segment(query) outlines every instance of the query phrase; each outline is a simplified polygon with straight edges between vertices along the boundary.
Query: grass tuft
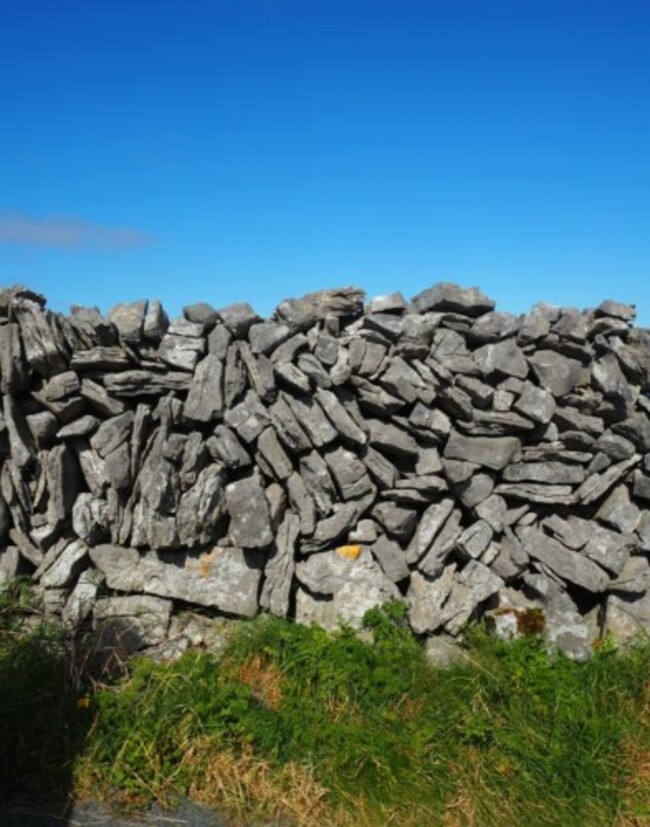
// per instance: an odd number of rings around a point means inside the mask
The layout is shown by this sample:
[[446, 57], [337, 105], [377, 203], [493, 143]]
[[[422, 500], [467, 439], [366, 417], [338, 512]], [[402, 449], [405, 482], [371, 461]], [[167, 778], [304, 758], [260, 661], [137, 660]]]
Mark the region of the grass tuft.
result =
[[[231, 814], [237, 824], [256, 818], [297, 825], [404, 825], [439, 824], [449, 827], [580, 824], [637, 827], [650, 822], [650, 647], [646, 642], [621, 656], [605, 645], [584, 665], [548, 653], [537, 635], [508, 644], [496, 641], [477, 629], [468, 637], [468, 661], [446, 670], [432, 668], [407, 627], [401, 603], [367, 614], [365, 642], [348, 628], [335, 635], [266, 616], [244, 625], [219, 659], [193, 651], [174, 663], [160, 664], [140, 657], [128, 662], [128, 675], [106, 685], [77, 686], [66, 678], [64, 651], [47, 630], [3, 627], [0, 654], [0, 722], [8, 723], [4, 703], [10, 704], [12, 739], [0, 748], [0, 778], [12, 767], [29, 777], [31, 744], [49, 744], [41, 758], [56, 778], [56, 760], [69, 769], [73, 794], [100, 796], [134, 809], [156, 801], [168, 805], [187, 795]], [[64, 723], [71, 740], [66, 748], [59, 745]], [[17, 680], [24, 697], [10, 698]]]

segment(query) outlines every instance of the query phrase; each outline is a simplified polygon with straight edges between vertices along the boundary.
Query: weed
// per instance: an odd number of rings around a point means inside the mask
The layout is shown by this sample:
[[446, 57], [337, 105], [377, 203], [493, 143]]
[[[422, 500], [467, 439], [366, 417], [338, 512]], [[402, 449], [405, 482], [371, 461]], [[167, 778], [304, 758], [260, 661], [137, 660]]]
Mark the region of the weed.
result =
[[[133, 808], [155, 800], [167, 804], [187, 794], [241, 818], [284, 819], [295, 825], [399, 825], [440, 824], [446, 827], [580, 824], [636, 827], [649, 822], [648, 777], [650, 746], [649, 686], [650, 646], [639, 646], [621, 657], [605, 645], [584, 665], [548, 653], [538, 635], [505, 644], [476, 629], [468, 635], [468, 660], [445, 671], [431, 666], [407, 626], [401, 603], [370, 611], [365, 620], [368, 643], [348, 628], [335, 635], [266, 616], [244, 625], [219, 659], [192, 651], [175, 663], [156, 663], [141, 657], [128, 662], [128, 674], [105, 686], [86, 685], [85, 695], [64, 686], [54, 707], [55, 719], [76, 727], [92, 721], [83, 752], [77, 756], [73, 789], [79, 794], [101, 795]], [[56, 654], [59, 644], [43, 630], [2, 642], [12, 657], [0, 659], [0, 705], [9, 698], [8, 685], [39, 659], [19, 657], [22, 645], [45, 647]], [[38, 668], [31, 685], [22, 685], [39, 699], [34, 703], [23, 698], [12, 708], [26, 733], [47, 730], [54, 696], [38, 697]], [[48, 705], [48, 715], [37, 715], [41, 703]]]

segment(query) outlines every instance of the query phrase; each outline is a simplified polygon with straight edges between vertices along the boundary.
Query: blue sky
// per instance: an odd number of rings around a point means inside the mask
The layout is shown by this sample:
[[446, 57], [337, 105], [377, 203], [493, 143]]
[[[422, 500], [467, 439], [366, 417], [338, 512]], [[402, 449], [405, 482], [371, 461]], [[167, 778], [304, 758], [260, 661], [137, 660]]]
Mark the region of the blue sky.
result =
[[399, 289], [408, 297], [440, 280], [480, 286], [504, 311], [523, 312], [538, 300], [587, 308], [607, 297], [637, 303], [640, 325], [650, 325], [650, 2], [587, 0], [185, 0], [0, 0], [0, 283], [23, 282], [47, 294], [52, 308], [66, 310], [71, 303], [98, 305], [103, 311], [119, 301], [158, 296], [173, 315], [186, 303], [203, 299], [219, 306], [246, 299], [265, 315], [283, 298], [330, 286], [359, 285], [372, 295]]

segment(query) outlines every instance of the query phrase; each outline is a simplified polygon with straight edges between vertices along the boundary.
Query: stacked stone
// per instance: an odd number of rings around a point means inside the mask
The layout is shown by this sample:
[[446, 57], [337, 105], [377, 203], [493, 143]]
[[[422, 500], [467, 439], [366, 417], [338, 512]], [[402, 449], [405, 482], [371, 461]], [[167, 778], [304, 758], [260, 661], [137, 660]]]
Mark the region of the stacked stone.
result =
[[408, 302], [398, 293], [375, 298], [364, 307], [364, 292], [354, 288], [328, 290], [281, 302], [270, 320], [262, 320], [247, 303], [216, 310], [205, 303], [190, 306], [171, 324], [158, 301], [117, 305], [105, 318], [95, 309], [73, 307], [68, 317], [48, 311], [43, 297], [21, 287], [0, 291], [2, 419], [0, 423], [0, 571], [7, 577], [27, 572], [41, 585], [48, 607], [71, 622], [125, 618], [141, 630], [144, 644], [162, 643], [178, 627], [177, 612], [192, 606], [239, 618], [265, 611], [332, 628], [341, 620], [355, 625], [369, 607], [398, 597], [407, 601], [411, 626], [417, 634], [458, 636], [467, 622], [487, 613], [500, 631], [514, 630], [530, 609], [543, 609], [548, 638], [573, 657], [585, 657], [594, 639], [608, 631], [622, 640], [650, 627], [650, 332], [632, 327], [635, 307], [609, 301], [587, 312], [539, 305], [520, 317], [501, 312], [477, 289], [440, 283]]

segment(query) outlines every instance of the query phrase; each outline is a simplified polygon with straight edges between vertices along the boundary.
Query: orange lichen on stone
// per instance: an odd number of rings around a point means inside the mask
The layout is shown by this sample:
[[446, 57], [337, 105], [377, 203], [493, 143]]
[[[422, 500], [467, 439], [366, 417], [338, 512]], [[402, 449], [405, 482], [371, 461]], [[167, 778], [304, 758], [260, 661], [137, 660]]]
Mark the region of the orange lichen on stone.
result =
[[362, 549], [361, 545], [347, 545], [336, 548], [336, 552], [337, 554], [347, 559], [354, 560], [358, 559]]
[[199, 559], [198, 566], [198, 572], [202, 577], [206, 577], [210, 575], [212, 563], [220, 550], [221, 549], [217, 546], [207, 553], [202, 555]]

